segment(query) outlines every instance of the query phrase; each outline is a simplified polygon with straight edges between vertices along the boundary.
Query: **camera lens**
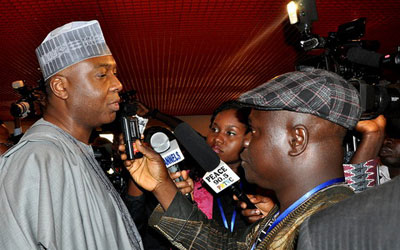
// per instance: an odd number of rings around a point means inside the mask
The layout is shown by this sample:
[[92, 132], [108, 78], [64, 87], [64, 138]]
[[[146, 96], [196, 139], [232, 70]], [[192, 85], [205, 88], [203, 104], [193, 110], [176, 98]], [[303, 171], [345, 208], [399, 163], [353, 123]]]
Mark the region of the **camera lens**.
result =
[[30, 104], [27, 102], [20, 102], [16, 103], [12, 103], [10, 108], [10, 112], [12, 116], [17, 117], [23, 117], [23, 118], [27, 116], [30, 110]]

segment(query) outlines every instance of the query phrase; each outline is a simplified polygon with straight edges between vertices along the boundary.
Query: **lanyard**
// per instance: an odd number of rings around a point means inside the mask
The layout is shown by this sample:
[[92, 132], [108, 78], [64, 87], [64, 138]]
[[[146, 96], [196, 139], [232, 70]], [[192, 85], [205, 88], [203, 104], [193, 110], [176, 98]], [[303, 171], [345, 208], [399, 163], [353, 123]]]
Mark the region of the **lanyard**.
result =
[[[268, 229], [264, 235], [262, 235], [260, 243], [264, 239], [271, 230], [278, 224], [290, 213], [294, 210], [306, 200], [314, 194], [324, 188], [337, 183], [343, 182], [346, 180], [343, 178], [336, 178], [323, 183], [315, 187], [309, 191], [301, 197], [295, 202], [291, 205], [281, 214], [278, 217], [274, 222]], [[253, 245], [252, 249], [255, 249], [258, 240], [256, 240], [256, 241]]]
[[220, 198], [217, 198], [217, 201], [221, 215], [225, 228], [233, 232], [237, 212], [236, 209], [233, 212], [233, 214], [231, 220], [230, 229], [228, 226], [227, 220], [223, 210], [222, 204]]
[[[226, 217], [223, 210], [222, 204], [220, 198], [215, 199], [217, 200], [218, 205], [221, 215], [225, 228], [229, 230], [229, 229]], [[233, 232], [234, 227], [235, 223], [235, 219], [236, 219], [237, 212], [236, 207], [233, 212], [231, 220], [230, 231]], [[240, 182], [239, 185], [240, 188], [242, 188], [242, 182]]]

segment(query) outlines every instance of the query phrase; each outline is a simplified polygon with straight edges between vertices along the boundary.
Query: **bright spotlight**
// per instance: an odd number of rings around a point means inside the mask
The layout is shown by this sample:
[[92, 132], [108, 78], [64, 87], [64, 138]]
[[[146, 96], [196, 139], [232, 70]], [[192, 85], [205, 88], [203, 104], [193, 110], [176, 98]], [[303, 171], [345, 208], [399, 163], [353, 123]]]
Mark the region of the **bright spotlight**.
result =
[[287, 4], [287, 9], [290, 22], [292, 25], [297, 23], [298, 22], [298, 18], [297, 13], [298, 8], [297, 4], [293, 1], [292, 1]]

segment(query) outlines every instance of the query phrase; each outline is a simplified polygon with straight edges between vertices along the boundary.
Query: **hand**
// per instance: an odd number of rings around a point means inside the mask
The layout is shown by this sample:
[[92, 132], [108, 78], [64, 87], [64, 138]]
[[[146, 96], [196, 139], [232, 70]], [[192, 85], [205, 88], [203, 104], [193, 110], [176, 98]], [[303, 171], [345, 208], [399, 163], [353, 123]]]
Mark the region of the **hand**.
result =
[[363, 163], [369, 160], [374, 159], [378, 156], [379, 151], [383, 143], [385, 136], [385, 132], [386, 120], [383, 115], [380, 115], [374, 119], [370, 120], [364, 120], [358, 122], [355, 129], [362, 134], [362, 138], [360, 144], [359, 144], [355, 153], [350, 162], [352, 164], [356, 164]]
[[143, 157], [135, 160], [127, 160], [127, 156], [125, 153], [125, 146], [123, 143], [122, 137], [120, 137], [120, 141], [119, 150], [122, 152], [120, 157], [124, 162], [124, 164], [136, 183], [145, 189], [152, 192], [158, 200], [165, 211], [167, 210], [172, 201], [175, 196], [177, 189], [169, 175], [161, 156], [154, 151], [148, 146], [142, 144], [140, 140], [136, 140], [133, 147], [143, 154]]
[[[274, 203], [272, 199], [268, 197], [256, 194], [257, 195], [249, 195], [251, 194], [247, 195], [252, 203], [258, 208], [254, 209], [247, 209], [247, 205], [245, 202], [239, 201], [239, 206], [243, 209], [241, 213], [242, 213], [242, 215], [246, 217], [246, 218], [249, 223], [253, 223], [265, 217], [270, 211], [273, 207]], [[236, 196], [234, 196], [234, 200], [238, 200]]]
[[144, 155], [143, 157], [138, 159], [132, 160], [127, 160], [127, 155], [123, 152], [125, 152], [125, 147], [123, 144], [119, 145], [119, 150], [124, 153], [121, 153], [121, 158], [124, 162], [125, 167], [126, 167], [136, 183], [141, 186], [145, 189], [149, 191], [154, 191], [164, 182], [168, 182], [170, 179], [166, 168], [162, 159], [160, 155], [155, 152], [149, 147], [142, 144], [139, 140], [135, 140], [134, 147]]
[[380, 115], [374, 119], [370, 120], [362, 120], [358, 122], [355, 128], [356, 131], [360, 132], [363, 136], [369, 134], [373, 133], [384, 136], [384, 134], [386, 123], [386, 118], [382, 115]]
[[170, 177], [173, 181], [174, 180], [180, 177], [181, 175], [184, 180], [185, 181], [175, 182], [174, 182], [176, 186], [180, 191], [184, 195], [192, 192], [194, 187], [194, 183], [192, 179], [189, 177], [188, 172], [187, 170], [183, 170], [174, 173], [170, 173]]

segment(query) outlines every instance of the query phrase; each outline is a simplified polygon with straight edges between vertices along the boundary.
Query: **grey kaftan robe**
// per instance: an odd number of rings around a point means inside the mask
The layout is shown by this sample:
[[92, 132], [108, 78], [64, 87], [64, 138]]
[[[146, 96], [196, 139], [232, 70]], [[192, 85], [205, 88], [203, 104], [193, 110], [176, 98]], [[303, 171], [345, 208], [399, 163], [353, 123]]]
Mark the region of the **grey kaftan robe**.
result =
[[19, 143], [0, 158], [0, 249], [90, 249], [103, 250], [122, 249], [143, 249], [140, 236], [126, 208], [118, 194], [96, 161], [91, 147], [77, 140], [67, 133], [54, 125], [41, 119], [32, 126], [23, 137]]

